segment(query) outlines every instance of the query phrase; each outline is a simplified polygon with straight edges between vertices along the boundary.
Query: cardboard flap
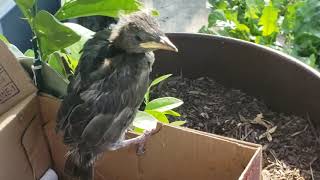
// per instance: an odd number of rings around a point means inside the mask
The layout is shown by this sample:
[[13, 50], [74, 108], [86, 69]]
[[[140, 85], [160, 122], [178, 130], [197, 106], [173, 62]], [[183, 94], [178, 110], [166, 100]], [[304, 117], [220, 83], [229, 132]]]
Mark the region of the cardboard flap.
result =
[[18, 61], [10, 51], [6, 45], [0, 40], [0, 114], [4, 113], [20, 101], [28, 96], [33, 93], [37, 91], [36, 87], [33, 84], [32, 80], [28, 76]]

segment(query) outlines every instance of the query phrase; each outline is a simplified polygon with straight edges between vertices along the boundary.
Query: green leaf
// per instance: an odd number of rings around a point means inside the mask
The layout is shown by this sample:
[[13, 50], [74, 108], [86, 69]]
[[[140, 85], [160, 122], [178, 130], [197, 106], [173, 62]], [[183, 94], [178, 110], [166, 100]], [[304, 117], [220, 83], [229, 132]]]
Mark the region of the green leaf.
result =
[[164, 75], [157, 78], [152, 81], [148, 89], [147, 88], [147, 92], [146, 92], [144, 97], [145, 101], [145, 103], [148, 103], [149, 101], [150, 91], [151, 87], [152, 87], [158, 84], [171, 76], [173, 75], [171, 74], [166, 74], [168, 75]]
[[46, 59], [47, 56], [56, 51], [58, 51], [67, 47], [71, 45], [80, 40], [81, 37], [77, 34], [71, 29], [58, 21], [55, 17], [48, 12], [43, 10], [39, 12], [38, 13], [34, 20], [36, 33], [38, 40], [43, 59]]
[[263, 9], [264, 5], [264, 1], [262, 0], [246, 0], [246, 5], [247, 7], [245, 13], [245, 17], [248, 18], [254, 19], [258, 19], [262, 9]]
[[225, 21], [226, 21], [226, 18], [224, 13], [223, 10], [217, 9], [213, 11], [209, 14], [208, 21], [208, 27], [211, 27], [215, 25], [218, 20]]
[[153, 100], [146, 104], [145, 110], [155, 110], [160, 112], [164, 112], [178, 107], [182, 105], [183, 103], [183, 101], [179, 99], [172, 97], [161, 97], [163, 98], [158, 98]]
[[241, 23], [237, 24], [236, 25], [236, 29], [242, 32], [249, 33], [250, 33], [250, 31], [249, 27], [244, 24], [239, 24]]
[[16, 3], [26, 18], [31, 19], [32, 17], [32, 9], [35, 2], [35, 0], [15, 0]]
[[28, 57], [34, 58], [35, 54], [34, 56], [34, 51], [31, 49], [27, 49], [29, 50], [25, 51], [24, 55]]
[[156, 128], [157, 123], [157, 119], [155, 118], [151, 115], [146, 112], [141, 111], [137, 111], [139, 112], [137, 113], [135, 118], [133, 122], [133, 126], [141, 129], [147, 130], [151, 130]]
[[271, 4], [267, 6], [263, 9], [262, 15], [259, 21], [259, 25], [263, 26], [262, 27], [262, 35], [264, 36], [268, 36], [276, 32], [278, 32], [278, 25], [277, 25], [279, 9], [278, 9]]
[[[67, 92], [67, 88], [69, 81], [61, 76], [58, 72], [51, 67], [45, 62], [42, 63], [42, 68], [41, 72], [43, 80], [43, 85], [41, 91], [48, 93], [57, 97], [63, 97], [65, 96]], [[26, 57], [20, 57], [22, 58], [18, 58], [18, 59], [21, 64], [28, 72], [32, 74], [31, 65], [33, 64], [34, 58]]]
[[185, 121], [175, 121], [171, 123], [170, 124], [170, 125], [177, 126], [181, 126], [185, 124], [187, 122]]
[[156, 9], [152, 9], [151, 14], [154, 16], [159, 16], [160, 14]]
[[4, 35], [0, 34], [0, 40], [4, 42], [4, 43], [8, 45], [9, 43], [10, 45], [10, 43]]
[[302, 2], [297, 2], [293, 4], [290, 4], [287, 6], [284, 18], [282, 25], [282, 29], [285, 33], [289, 33], [293, 31], [295, 27], [296, 23], [296, 13], [297, 9], [303, 5], [304, 3]]
[[320, 51], [320, 11], [319, 12], [320, 6], [320, 1], [316, 0], [307, 0], [303, 5], [297, 9], [296, 16], [296, 25], [293, 32], [295, 37], [294, 40], [294, 51], [298, 52], [298, 56], [308, 57], [312, 55], [313, 54], [318, 54]]
[[65, 78], [67, 78], [67, 74], [63, 64], [62, 59], [59, 53], [57, 52], [54, 53], [49, 56], [48, 64], [62, 76]]
[[66, 53], [66, 57], [65, 57], [68, 61], [70, 68], [74, 71], [77, 65], [81, 55], [80, 51], [81, 51], [86, 41], [91, 38], [95, 33], [92, 31], [80, 25], [73, 23], [65, 23], [63, 24], [71, 29], [81, 37], [81, 39], [75, 43], [70, 46], [66, 47], [64, 53]]
[[171, 110], [167, 110], [169, 111], [165, 111], [164, 114], [173, 116], [177, 117], [180, 117], [181, 116], [178, 112]]
[[134, 127], [134, 130], [133, 131], [139, 134], [142, 134], [144, 131], [145, 130], [137, 127]]
[[150, 86], [148, 87], [152, 88], [151, 87], [156, 85], [165, 80], [171, 76], [173, 75], [171, 74], [166, 74], [168, 75], [164, 75], [157, 78], [153, 80]]
[[309, 58], [307, 62], [308, 65], [314, 68], [316, 68], [317, 67], [316, 62], [316, 55], [314, 54], [312, 54]]
[[62, 20], [86, 16], [100, 15], [105, 16], [118, 17], [120, 11], [126, 14], [131, 13], [137, 11], [142, 7], [142, 3], [141, 3], [137, 0], [71, 0], [73, 1], [69, 1], [65, 2], [63, 6], [59, 9], [55, 15], [58, 19]]
[[145, 112], [146, 112], [154, 117], [159, 121], [163, 123], [168, 124], [169, 122], [169, 121], [164, 113], [158, 111], [150, 110], [145, 110]]

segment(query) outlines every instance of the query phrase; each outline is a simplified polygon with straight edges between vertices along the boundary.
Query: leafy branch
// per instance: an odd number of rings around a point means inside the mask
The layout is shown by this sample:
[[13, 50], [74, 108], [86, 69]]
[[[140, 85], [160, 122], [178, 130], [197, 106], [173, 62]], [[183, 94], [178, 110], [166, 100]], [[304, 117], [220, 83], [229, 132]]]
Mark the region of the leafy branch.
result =
[[166, 124], [170, 124], [175, 126], [179, 126], [183, 125], [186, 121], [175, 121], [170, 123], [169, 119], [167, 117], [168, 115], [176, 117], [182, 116], [179, 113], [173, 110], [174, 109], [182, 105], [183, 101], [179, 99], [172, 97], [163, 97], [155, 99], [149, 101], [150, 99], [150, 92], [151, 88], [170, 77], [173, 74], [166, 74], [168, 75], [164, 75], [157, 78], [152, 81], [144, 98], [145, 100], [145, 106], [144, 111], [138, 111], [136, 118], [133, 123], [136, 132], [141, 132], [146, 129], [149, 130], [155, 128], [158, 121], [163, 123]]

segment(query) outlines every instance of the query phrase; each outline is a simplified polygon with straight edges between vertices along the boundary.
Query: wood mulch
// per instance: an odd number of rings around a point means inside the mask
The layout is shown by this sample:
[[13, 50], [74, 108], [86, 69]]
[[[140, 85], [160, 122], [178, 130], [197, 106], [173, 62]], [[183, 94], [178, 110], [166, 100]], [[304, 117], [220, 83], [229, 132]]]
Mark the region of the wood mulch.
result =
[[293, 115], [276, 112], [272, 111], [264, 102], [244, 93], [239, 90], [231, 89], [226, 88], [212, 79], [205, 77], [192, 80], [187, 78], [177, 76], [171, 77], [158, 85], [152, 92], [152, 97], [157, 97], [172, 96], [183, 100], [184, 104], [176, 110], [181, 114], [181, 117], [170, 117], [170, 120], [183, 120], [188, 121], [184, 126], [202, 131], [213, 133], [263, 145], [264, 168], [262, 172], [264, 179], [300, 179], [320, 179], [320, 140], [309, 120]]

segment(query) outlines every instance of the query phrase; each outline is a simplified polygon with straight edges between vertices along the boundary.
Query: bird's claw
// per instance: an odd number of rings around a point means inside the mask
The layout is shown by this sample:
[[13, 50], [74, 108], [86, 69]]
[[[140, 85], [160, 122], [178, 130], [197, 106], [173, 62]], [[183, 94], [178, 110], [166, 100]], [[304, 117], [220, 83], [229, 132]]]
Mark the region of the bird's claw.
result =
[[141, 139], [139, 143], [138, 142], [137, 155], [139, 155], [139, 156], [144, 154], [145, 152], [145, 145], [148, 138], [151, 137], [151, 136], [154, 132], [156, 130], [145, 130], [143, 134], [141, 135]]

